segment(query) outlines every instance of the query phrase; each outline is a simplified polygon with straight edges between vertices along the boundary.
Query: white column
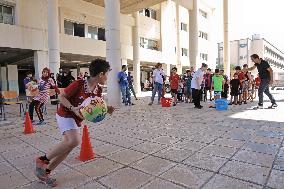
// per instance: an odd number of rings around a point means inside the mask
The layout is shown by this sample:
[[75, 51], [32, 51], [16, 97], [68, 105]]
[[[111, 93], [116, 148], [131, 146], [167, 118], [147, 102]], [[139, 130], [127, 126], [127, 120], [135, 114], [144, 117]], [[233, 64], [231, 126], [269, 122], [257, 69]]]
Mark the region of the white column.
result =
[[198, 52], [198, 40], [199, 36], [198, 23], [198, 15], [199, 11], [198, 6], [198, 0], [193, 0], [193, 10], [190, 10], [189, 13], [189, 52], [190, 66], [193, 66], [196, 71], [198, 66], [199, 67], [198, 61], [199, 57]]
[[229, 26], [228, 19], [228, 0], [223, 0], [223, 24], [224, 34], [223, 39], [224, 37], [223, 50], [223, 59], [224, 71], [227, 76], [230, 77], [230, 47], [228, 33], [228, 24]]
[[34, 60], [35, 74], [35, 78], [38, 79], [41, 77], [43, 68], [48, 67], [48, 52], [44, 51], [34, 51]]
[[137, 95], [140, 95], [141, 93], [141, 87], [140, 76], [141, 72], [140, 67], [140, 41], [139, 36], [140, 38], [139, 31], [139, 12], [137, 12], [134, 14], [135, 20], [135, 25], [133, 28], [133, 70], [134, 88], [135, 92], [136, 90]]
[[177, 39], [176, 48], [177, 64], [177, 72], [178, 74], [182, 74], [181, 55], [181, 51], [180, 40], [180, 24], [181, 26], [180, 22], [179, 9], [179, 0], [176, 0], [176, 25]]
[[120, 32], [120, 1], [118, 0], [104, 0], [105, 4], [106, 29], [106, 58], [107, 60], [110, 64], [112, 70], [110, 72], [108, 76], [107, 86], [107, 92], [108, 104], [112, 106], [117, 106], [121, 105], [121, 96], [118, 83], [117, 75], [121, 68], [121, 63], [120, 65], [121, 59], [121, 55]]
[[58, 20], [59, 22], [58, 15], [58, 0], [48, 0], [48, 39], [49, 59], [49, 67], [52, 73], [55, 73], [55, 75], [59, 72], [60, 64], [60, 55], [59, 36], [59, 27]]
[[9, 91], [15, 91], [19, 92], [18, 79], [18, 72], [17, 65], [7, 65], [7, 70], [8, 80], [9, 88], [8, 86]]

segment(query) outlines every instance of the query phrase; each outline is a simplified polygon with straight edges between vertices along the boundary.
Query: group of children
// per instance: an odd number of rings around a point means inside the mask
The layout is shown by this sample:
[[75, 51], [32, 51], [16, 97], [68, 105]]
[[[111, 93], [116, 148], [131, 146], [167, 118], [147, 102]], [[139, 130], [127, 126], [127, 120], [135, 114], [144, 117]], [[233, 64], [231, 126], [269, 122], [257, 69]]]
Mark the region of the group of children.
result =
[[[258, 77], [256, 78], [247, 70], [249, 65], [245, 64], [242, 70], [240, 66], [236, 66], [235, 71], [231, 80], [224, 74], [224, 70], [216, 69], [214, 73], [212, 73], [210, 68], [208, 68], [205, 74], [201, 87], [202, 92], [200, 97], [201, 101], [207, 101], [209, 96], [210, 101], [222, 98], [227, 99], [230, 91], [231, 99], [229, 105], [233, 104], [237, 105], [247, 104], [247, 101], [253, 101], [256, 97], [256, 93], [258, 88], [260, 84], [260, 78]], [[180, 77], [177, 73], [177, 68], [174, 67], [169, 78], [171, 89], [171, 93], [174, 100], [173, 105], [176, 106], [177, 102], [181, 102], [192, 103], [192, 99], [191, 82], [193, 77], [194, 71], [188, 69], [185, 74]]]

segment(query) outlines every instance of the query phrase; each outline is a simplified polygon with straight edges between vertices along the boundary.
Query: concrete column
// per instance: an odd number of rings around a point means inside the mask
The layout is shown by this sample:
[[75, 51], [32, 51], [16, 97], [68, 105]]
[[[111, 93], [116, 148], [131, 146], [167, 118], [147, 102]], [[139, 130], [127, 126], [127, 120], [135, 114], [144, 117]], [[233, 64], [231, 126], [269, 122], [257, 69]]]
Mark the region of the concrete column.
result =
[[21, 2], [23, 1], [19, 0], [16, 0], [15, 13], [15, 22], [14, 20], [15, 25], [21, 25], [21, 19], [20, 21], [21, 17], [20, 14], [21, 16], [20, 10], [21, 12]]
[[8, 90], [8, 86], [7, 75], [7, 67], [6, 66], [4, 67], [0, 67], [1, 68], [0, 72], [1, 70], [1, 77], [0, 81], [1, 79], [1, 85], [0, 83], [1, 87], [1, 90], [6, 91]]
[[7, 69], [8, 83], [9, 84], [8, 89], [10, 91], [17, 91], [19, 94], [18, 78], [18, 72], [17, 65], [7, 65]]
[[38, 79], [41, 77], [43, 68], [48, 67], [48, 52], [44, 51], [34, 51], [34, 60], [35, 74], [35, 78]]
[[181, 52], [180, 39], [180, 31], [181, 27], [179, 11], [179, 0], [176, 0], [176, 25], [177, 39], [176, 48], [177, 64], [177, 72], [179, 75], [182, 74], [181, 56]]
[[140, 95], [141, 93], [141, 87], [140, 76], [141, 72], [140, 67], [140, 46], [139, 23], [139, 12], [135, 12], [137, 13], [134, 13], [135, 21], [135, 25], [133, 28], [133, 70], [134, 88], [135, 92], [136, 90], [137, 95]]
[[198, 62], [199, 58], [198, 47], [199, 36], [198, 21], [199, 10], [198, 5], [198, 0], [193, 0], [193, 9], [191, 10], [189, 10], [189, 52], [190, 66], [193, 66], [195, 70], [199, 67], [199, 63]]
[[121, 63], [120, 65], [121, 59], [121, 55], [120, 32], [120, 1], [118, 0], [104, 0], [105, 4], [105, 8], [106, 28], [106, 58], [107, 60], [110, 64], [112, 70], [110, 72], [108, 76], [107, 86], [107, 92], [108, 104], [112, 106], [120, 106], [121, 104], [121, 96], [119, 87], [118, 82], [117, 75], [121, 68]]
[[223, 40], [224, 38], [223, 49], [223, 59], [224, 71], [227, 76], [230, 77], [230, 45], [228, 33], [228, 24], [229, 26], [228, 19], [228, 0], [223, 0], [223, 27], [224, 33]]
[[169, 77], [171, 72], [171, 69], [170, 64], [162, 64], [162, 68], [165, 74], [165, 75]]
[[59, 72], [60, 64], [60, 55], [59, 36], [59, 27], [58, 20], [59, 22], [58, 15], [58, 0], [49, 0], [47, 1], [48, 9], [48, 47], [49, 63], [49, 67], [52, 73], [56, 74], [55, 75]]

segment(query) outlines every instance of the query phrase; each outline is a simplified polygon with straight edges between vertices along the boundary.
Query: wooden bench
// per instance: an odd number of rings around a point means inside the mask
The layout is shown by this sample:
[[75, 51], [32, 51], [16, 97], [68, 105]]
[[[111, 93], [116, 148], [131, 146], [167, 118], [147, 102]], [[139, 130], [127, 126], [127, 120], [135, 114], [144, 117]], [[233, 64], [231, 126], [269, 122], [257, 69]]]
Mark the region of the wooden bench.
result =
[[5, 113], [5, 106], [12, 105], [19, 105], [20, 115], [21, 116], [23, 111], [24, 114], [24, 109], [23, 102], [19, 100], [19, 97], [16, 91], [1, 91], [2, 96], [1, 100], [2, 98], [1, 107], [1, 113], [3, 114], [4, 118], [4, 120], [6, 120]]

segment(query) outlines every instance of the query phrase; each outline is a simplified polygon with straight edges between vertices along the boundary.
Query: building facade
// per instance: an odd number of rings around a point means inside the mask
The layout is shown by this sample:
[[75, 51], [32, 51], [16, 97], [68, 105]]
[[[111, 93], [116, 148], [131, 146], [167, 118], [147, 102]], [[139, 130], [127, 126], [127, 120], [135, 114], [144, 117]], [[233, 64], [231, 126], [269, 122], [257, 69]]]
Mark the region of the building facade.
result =
[[[0, 0], [0, 36], [5, 36], [0, 38], [1, 90], [14, 90], [24, 92], [22, 81], [27, 71], [33, 70], [37, 79], [41, 74], [41, 70], [45, 67], [50, 67], [53, 72], [58, 72], [58, 67], [70, 69], [75, 78], [79, 72], [87, 72], [90, 61], [98, 57], [107, 58], [107, 47], [105, 7], [87, 0]], [[191, 66], [198, 68], [203, 61], [214, 67], [213, 42], [211, 38], [211, 32], [213, 9], [205, 0], [191, 0], [187, 1], [179, 0], [166, 0], [134, 12], [120, 13], [120, 39], [121, 61], [116, 63], [120, 66], [125, 64], [129, 66], [129, 70], [134, 72], [134, 76], [143, 82], [149, 77], [149, 73], [157, 62], [162, 63], [165, 71], [169, 76], [171, 67], [177, 66], [180, 74]], [[59, 57], [50, 56], [59, 50]], [[134, 61], [140, 62], [136, 71]], [[55, 39], [55, 43], [50, 39]]]
[[[274, 73], [274, 80], [277, 82], [284, 82], [284, 53], [272, 44], [265, 39], [256, 34], [257, 35], [253, 35], [251, 39], [249, 38], [231, 41], [230, 44], [230, 61], [231, 65], [238, 66], [243, 66], [244, 64], [248, 64], [249, 66], [253, 66], [253, 63], [250, 58], [250, 55], [255, 54], [257, 54], [262, 58], [267, 61], [273, 69]], [[218, 53], [217, 64], [222, 64], [223, 60], [223, 43], [218, 43]], [[256, 69], [253, 73], [255, 74], [257, 73]]]

